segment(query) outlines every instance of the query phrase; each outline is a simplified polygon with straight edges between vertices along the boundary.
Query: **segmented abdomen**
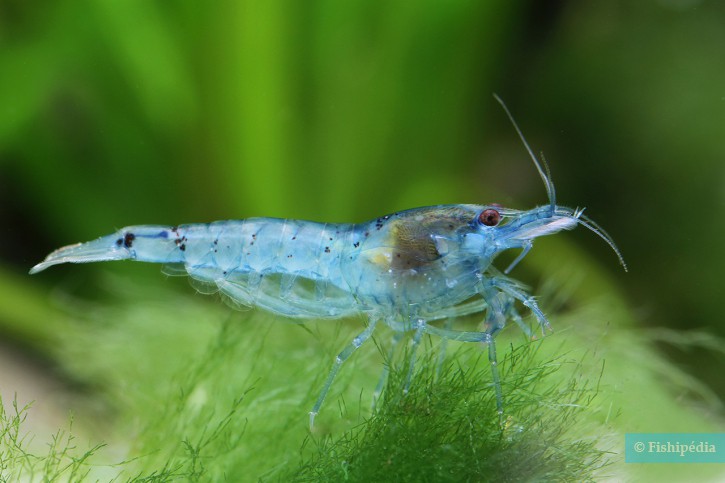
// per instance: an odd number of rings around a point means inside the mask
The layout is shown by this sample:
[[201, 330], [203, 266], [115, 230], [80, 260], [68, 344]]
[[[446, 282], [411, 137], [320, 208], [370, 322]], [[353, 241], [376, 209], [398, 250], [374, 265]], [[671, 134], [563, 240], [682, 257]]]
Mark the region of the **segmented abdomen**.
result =
[[352, 224], [326, 224], [302, 221], [264, 218], [252, 218], [244, 220], [184, 225], [169, 230], [169, 239], [175, 243], [178, 258], [172, 256], [170, 260], [182, 262], [189, 275], [196, 280], [212, 284], [235, 302], [243, 305], [256, 306], [290, 317], [339, 317], [352, 314], [359, 310], [340, 273], [340, 260], [345, 243], [352, 235]]

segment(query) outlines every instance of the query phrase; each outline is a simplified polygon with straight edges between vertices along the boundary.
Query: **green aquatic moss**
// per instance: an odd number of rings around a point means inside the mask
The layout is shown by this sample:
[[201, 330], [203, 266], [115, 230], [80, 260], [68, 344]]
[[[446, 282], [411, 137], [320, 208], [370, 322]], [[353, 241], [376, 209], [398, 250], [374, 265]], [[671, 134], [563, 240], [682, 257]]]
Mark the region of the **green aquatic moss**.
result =
[[405, 371], [394, 370], [378, 409], [370, 418], [340, 436], [312, 440], [314, 454], [297, 469], [280, 480], [309, 481], [589, 481], [607, 462], [606, 452], [598, 447], [596, 439], [583, 436], [579, 413], [589, 411], [596, 394], [596, 386], [587, 381], [573, 377], [563, 384], [551, 383], [554, 372], [575, 370], [581, 367], [562, 357], [542, 364], [535, 356], [539, 343], [520, 345], [507, 355], [502, 365], [502, 376], [506, 400], [504, 421], [501, 425], [495, 411], [496, 403], [488, 368], [480, 363], [464, 367], [449, 359], [439, 374], [434, 359], [430, 357], [422, 364], [407, 393], [403, 392]]

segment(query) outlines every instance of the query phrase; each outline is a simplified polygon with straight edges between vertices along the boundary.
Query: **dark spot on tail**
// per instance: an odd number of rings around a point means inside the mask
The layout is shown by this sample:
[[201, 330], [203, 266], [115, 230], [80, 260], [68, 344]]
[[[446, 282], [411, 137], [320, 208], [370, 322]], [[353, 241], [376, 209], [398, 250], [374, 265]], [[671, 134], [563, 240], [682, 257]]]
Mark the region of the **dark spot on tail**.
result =
[[176, 245], [181, 251], [185, 251], [186, 247], [185, 242], [189, 241], [188, 240], [186, 236], [181, 236], [183, 237], [177, 238], [174, 241]]
[[126, 233], [123, 240], [123, 244], [125, 248], [131, 248], [134, 240], [135, 240], [136, 236], [132, 233]]

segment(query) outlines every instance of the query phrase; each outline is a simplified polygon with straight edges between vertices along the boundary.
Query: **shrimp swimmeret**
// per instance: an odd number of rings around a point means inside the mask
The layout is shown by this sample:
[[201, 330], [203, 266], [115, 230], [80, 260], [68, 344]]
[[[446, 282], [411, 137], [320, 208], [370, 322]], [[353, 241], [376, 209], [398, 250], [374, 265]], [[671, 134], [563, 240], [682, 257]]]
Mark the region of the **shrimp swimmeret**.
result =
[[[550, 325], [534, 299], [517, 281], [505, 275], [528, 253], [535, 238], [582, 225], [600, 236], [612, 247], [624, 267], [624, 261], [610, 236], [578, 210], [556, 205], [554, 185], [513, 122], [541, 177], [548, 192], [549, 204], [525, 212], [494, 205], [444, 205], [407, 210], [357, 224], [331, 224], [268, 218], [261, 218], [175, 226], [135, 225], [92, 241], [60, 248], [30, 270], [31, 275], [57, 264], [128, 260], [181, 265], [191, 278], [210, 285], [237, 304], [259, 308], [287, 317], [304, 319], [339, 318], [363, 314], [370, 323], [339, 353], [309, 417], [313, 422], [340, 367], [372, 334], [377, 323], [383, 321], [398, 333], [413, 332], [413, 355], [423, 334], [433, 334], [446, 339], [487, 344], [491, 363], [499, 417], [504, 411], [493, 338], [511, 318], [531, 337], [531, 330], [522, 321], [515, 307], [517, 302], [530, 309], [544, 332]], [[460, 331], [431, 324], [435, 320], [452, 319], [480, 312], [482, 319], [481, 331]], [[491, 266], [498, 253], [510, 249], [522, 249], [521, 253], [503, 273]], [[411, 358], [407, 388], [415, 357]]]

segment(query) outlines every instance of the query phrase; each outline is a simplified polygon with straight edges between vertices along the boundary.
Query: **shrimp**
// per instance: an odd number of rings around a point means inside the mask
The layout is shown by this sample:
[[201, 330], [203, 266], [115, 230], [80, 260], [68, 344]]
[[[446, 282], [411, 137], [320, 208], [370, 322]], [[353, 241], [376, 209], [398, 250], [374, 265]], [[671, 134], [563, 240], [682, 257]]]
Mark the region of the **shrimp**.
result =
[[[497, 204], [481, 205], [466, 204], [430, 206], [398, 212], [358, 224], [336, 224], [269, 218], [260, 218], [174, 226], [148, 225], [130, 226], [96, 240], [59, 248], [29, 271], [33, 274], [60, 263], [80, 263], [117, 260], [130, 260], [176, 265], [211, 292], [219, 292], [238, 305], [261, 308], [274, 314], [297, 319], [336, 319], [363, 314], [369, 323], [338, 355], [309, 414], [311, 427], [340, 368], [351, 355], [369, 339], [380, 321], [395, 330], [394, 344], [405, 332], [412, 332], [413, 339], [405, 392], [409, 387], [416, 350], [424, 333], [450, 340], [482, 343], [488, 348], [499, 418], [503, 417], [503, 398], [497, 364], [495, 337], [510, 318], [532, 338], [531, 328], [523, 322], [515, 306], [522, 305], [532, 313], [544, 334], [551, 329], [546, 317], [524, 286], [506, 275], [531, 251], [533, 239], [583, 225], [608, 243], [626, 271], [624, 260], [611, 237], [580, 210], [556, 205], [555, 190], [546, 164], [536, 158], [505, 104], [495, 96], [514, 126], [547, 189], [549, 204], [526, 211], [505, 208]], [[430, 322], [481, 313], [480, 331], [456, 331], [448, 322], [442, 328]], [[502, 273], [491, 264], [502, 251], [520, 249], [521, 253]]]

